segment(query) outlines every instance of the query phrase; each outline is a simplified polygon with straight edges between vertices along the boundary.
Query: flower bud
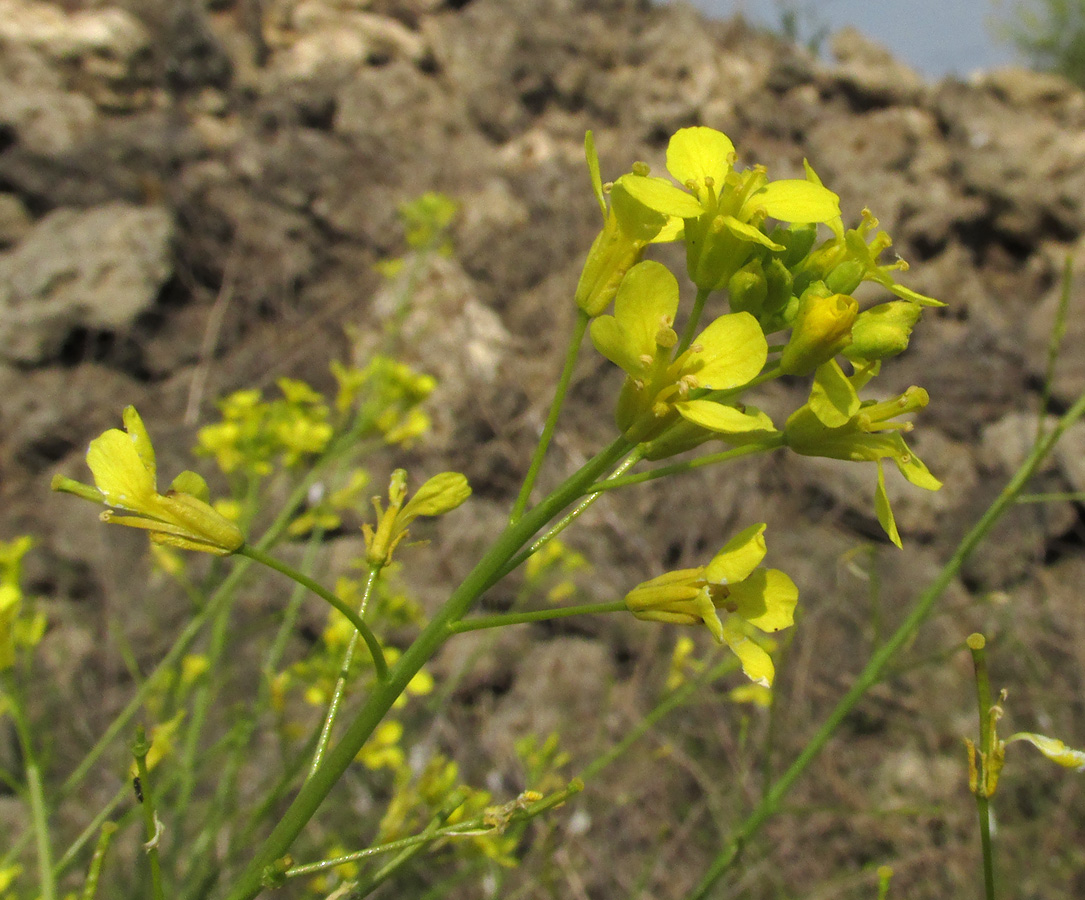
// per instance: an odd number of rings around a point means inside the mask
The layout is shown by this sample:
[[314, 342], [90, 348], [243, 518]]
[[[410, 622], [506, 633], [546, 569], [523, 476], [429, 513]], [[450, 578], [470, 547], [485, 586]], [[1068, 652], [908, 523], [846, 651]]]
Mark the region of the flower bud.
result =
[[850, 359], [876, 360], [892, 357], [902, 352], [908, 345], [912, 330], [923, 312], [919, 304], [908, 301], [892, 301], [871, 308], [859, 314], [852, 328], [852, 343], [843, 352]]
[[835, 293], [852, 294], [861, 283], [866, 272], [866, 266], [857, 260], [848, 259], [843, 261], [830, 272], [825, 279], [826, 286]]
[[802, 299], [790, 339], [781, 356], [781, 370], [784, 374], [807, 375], [840, 352], [852, 341], [851, 330], [858, 314], [858, 304], [852, 297], [842, 294], [835, 294], [825, 297], [808, 292]]
[[781, 261], [785, 267], [790, 268], [797, 265], [805, 259], [813, 247], [817, 237], [817, 224], [795, 224], [780, 234], [773, 233], [773, 239], [787, 247]]
[[728, 282], [731, 312], [746, 311], [759, 318], [768, 292], [768, 284], [760, 260], [755, 257], [734, 274]]
[[646, 243], [630, 239], [620, 228], [612, 210], [604, 227], [593, 243], [582, 271], [574, 297], [576, 304], [591, 317], [601, 315], [612, 301], [627, 271], [639, 261]]

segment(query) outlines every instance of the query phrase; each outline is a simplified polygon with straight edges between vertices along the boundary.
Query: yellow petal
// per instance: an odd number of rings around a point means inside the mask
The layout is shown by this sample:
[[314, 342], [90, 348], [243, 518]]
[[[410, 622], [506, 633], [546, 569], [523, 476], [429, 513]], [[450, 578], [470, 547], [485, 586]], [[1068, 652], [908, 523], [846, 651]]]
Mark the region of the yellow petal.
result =
[[678, 182], [687, 186], [692, 182], [696, 184], [698, 190], [704, 186], [709, 178], [714, 184], [717, 195], [732, 167], [735, 149], [730, 139], [723, 133], [711, 128], [701, 126], [680, 129], [671, 137], [667, 151], [667, 169]]
[[734, 618], [730, 618], [723, 624], [723, 636], [730, 649], [738, 656], [745, 674], [755, 684], [771, 687], [774, 677], [774, 666], [768, 653], [746, 635], [740, 624], [735, 623]]
[[799, 224], [824, 223], [840, 216], [839, 196], [820, 185], [806, 180], [786, 179], [771, 182], [751, 196], [744, 205], [744, 210], [763, 209], [770, 217], [783, 221]]
[[731, 588], [727, 603], [736, 605], [735, 613], [760, 630], [771, 633], [792, 626], [794, 622], [794, 612], [798, 598], [798, 589], [790, 577], [780, 570], [770, 569], [757, 569], [746, 579]]
[[767, 527], [765, 523], [759, 523], [748, 527], [733, 537], [716, 555], [705, 569], [705, 578], [710, 584], [725, 585], [736, 585], [751, 574], [765, 556], [766, 546], [764, 532]]
[[86, 457], [96, 485], [110, 505], [139, 512], [154, 500], [156, 489], [154, 470], [148, 470], [132, 436], [117, 429], [109, 429], [90, 443]]

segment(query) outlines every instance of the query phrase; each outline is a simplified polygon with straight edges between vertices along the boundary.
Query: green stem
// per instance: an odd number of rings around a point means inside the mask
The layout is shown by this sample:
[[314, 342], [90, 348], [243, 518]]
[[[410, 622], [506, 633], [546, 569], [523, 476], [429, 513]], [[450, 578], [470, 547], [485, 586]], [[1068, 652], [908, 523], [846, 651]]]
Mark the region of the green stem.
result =
[[284, 562], [253, 546], [244, 545], [236, 551], [236, 555], [245, 556], [285, 575], [323, 599], [344, 615], [362, 637], [370, 651], [378, 679], [383, 682], [388, 679], [388, 669], [380, 643], [369, 627], [343, 600], [308, 576]]
[[995, 885], [990, 823], [990, 798], [988, 794], [988, 781], [987, 770], [995, 739], [992, 723], [992, 698], [986, 660], [984, 636], [977, 633], [969, 636], [966, 642], [973, 659], [977, 694], [980, 734], [977, 784], [975, 794], [979, 821], [986, 900], [995, 900]]
[[789, 790], [826, 745], [840, 724], [870, 688], [879, 681], [884, 671], [897, 652], [910, 642], [941, 596], [979, 544], [1012, 504], [1064, 432], [1085, 413], [1085, 394], [1082, 394], [1061, 418], [1052, 432], [1039, 442], [985, 513], [960, 542], [949, 560], [926, 590], [921, 594], [911, 612], [885, 644], [878, 648], [851, 688], [839, 702], [807, 745], [754, 810], [735, 831], [730, 841], [712, 863], [699, 885], [687, 896], [686, 900], [703, 900], [719, 880], [733, 865], [745, 844], [778, 809]]
[[[359, 633], [356, 631], [352, 636], [344, 653], [339, 672], [309, 770], [309, 778], [313, 775], [323, 760], [346, 687]], [[370, 565], [358, 612], [359, 620], [364, 617], [367, 605], [382, 568], [380, 565]]]
[[265, 871], [284, 855], [395, 701], [413, 677], [436, 652], [450, 634], [450, 627], [465, 615], [488, 585], [494, 573], [500, 570], [536, 532], [582, 495], [586, 489], [634, 448], [621, 437], [596, 456], [517, 522], [508, 526], [427, 626], [401, 656], [386, 680], [378, 684], [323, 763], [305, 784], [227, 896], [232, 900], [249, 900], [261, 891]]
[[627, 610], [624, 600], [590, 604], [544, 610], [539, 610], [478, 617], [462, 620], [451, 625], [449, 631], [454, 634], [503, 626], [537, 622], [578, 615], [601, 614]]
[[708, 288], [698, 287], [694, 303], [680, 342], [674, 353], [675, 359], [691, 346], [707, 299], [711, 292]]
[[81, 896], [81, 900], [94, 900], [97, 893], [97, 889], [104, 860], [113, 836], [117, 829], [117, 825], [112, 822], [105, 822], [101, 827], [100, 835], [91, 860]]
[[543, 463], [548, 447], [554, 433], [563, 403], [569, 388], [582, 341], [590, 319], [587, 313], [578, 309], [577, 317], [567, 350], [564, 365], [540, 439], [535, 449], [524, 481], [509, 517], [510, 523], [514, 523], [521, 518], [528, 504], [531, 492]]
[[[490, 815], [484, 814], [450, 826], [426, 829], [409, 837], [377, 845], [332, 859], [291, 867], [284, 873], [286, 878], [290, 878], [318, 873], [351, 862], [355, 862], [375, 856], [416, 846], [447, 837], [477, 836], [483, 834], [491, 834], [503, 827], [496, 825]], [[532, 818], [566, 802], [569, 798], [583, 791], [583, 782], [575, 778], [567, 787], [553, 794], [529, 804], [514, 814], [519, 820]]]
[[[495, 584], [516, 569], [541, 548], [554, 539], [590, 507], [602, 494], [598, 491], [593, 493], [586, 491], [586, 496], [526, 548], [517, 554], [492, 576], [487, 588]], [[634, 450], [612, 471], [607, 480], [618, 477], [642, 459], [638, 450]]]
[[8, 696], [8, 710], [13, 720], [20, 749], [24, 762], [24, 770], [36, 849], [41, 896], [41, 900], [55, 900], [57, 889], [52, 859], [53, 855], [48, 820], [48, 810], [45, 799], [40, 767], [34, 749], [30, 727], [23, 702], [23, 696], [11, 671], [0, 673], [3, 677], [0, 697]]
[[757, 443], [748, 444], [717, 453], [627, 476], [610, 478], [592, 485], [590, 490], [597, 493], [646, 482], [707, 466], [717, 464], [761, 452], [767, 452], [784, 446], [784, 435], [780, 434]]
[[162, 829], [157, 817], [154, 803], [152, 786], [146, 761], [147, 754], [151, 746], [141, 725], [137, 730], [137, 735], [133, 750], [141, 792], [140, 802], [147, 838], [146, 848], [151, 874], [153, 900], [165, 900], [163, 890], [158, 846]]

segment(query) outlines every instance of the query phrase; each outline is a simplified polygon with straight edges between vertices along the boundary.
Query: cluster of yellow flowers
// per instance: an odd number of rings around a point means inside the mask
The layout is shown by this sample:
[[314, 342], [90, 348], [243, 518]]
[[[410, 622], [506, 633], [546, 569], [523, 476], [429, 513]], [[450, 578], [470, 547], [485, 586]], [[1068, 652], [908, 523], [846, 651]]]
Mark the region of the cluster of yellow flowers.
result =
[[[604, 187], [590, 133], [586, 143], [589, 171], [605, 222], [583, 270], [575, 299], [590, 320], [590, 336], [597, 350], [627, 373], [616, 410], [617, 426], [647, 459], [664, 459], [712, 440], [754, 451], [787, 447], [799, 454], [877, 463], [876, 514], [891, 541], [901, 545], [885, 486], [882, 460], [891, 459], [910, 482], [929, 491], [941, 486], [901, 437], [912, 426], [898, 417], [925, 407], [929, 395], [917, 386], [888, 401], [861, 400], [859, 392], [878, 373], [882, 361], [903, 351], [924, 307], [943, 305], [896, 282], [893, 272], [907, 268], [903, 261], [878, 262], [891, 241], [866, 210], [857, 229], [844, 229], [838, 196], [825, 187], [807, 162], [805, 179], [769, 180], [764, 168], [735, 169], [736, 150], [727, 135], [708, 127], [681, 128], [670, 140], [665, 160], [673, 181], [652, 175], [643, 163]], [[783, 572], [756, 568], [765, 553], [762, 523], [738, 534], [707, 566], [668, 573], [641, 585], [627, 595], [627, 607], [642, 619], [705, 624], [717, 640], [730, 644], [751, 680], [768, 686], [772, 679], [771, 659], [750, 636], [752, 629], [774, 631], [791, 625], [798, 591]], [[778, 427], [768, 415], [742, 399], [747, 390], [776, 376], [814, 375], [808, 401]], [[673, 241], [685, 243], [688, 276], [699, 292], [681, 338], [675, 326], [679, 305], [679, 282], [663, 264], [640, 259], [649, 244]], [[865, 308], [852, 294], [864, 280], [882, 285], [894, 298]], [[726, 289], [730, 310], [697, 329], [709, 293]], [[819, 245], [818, 225], [827, 230]]]

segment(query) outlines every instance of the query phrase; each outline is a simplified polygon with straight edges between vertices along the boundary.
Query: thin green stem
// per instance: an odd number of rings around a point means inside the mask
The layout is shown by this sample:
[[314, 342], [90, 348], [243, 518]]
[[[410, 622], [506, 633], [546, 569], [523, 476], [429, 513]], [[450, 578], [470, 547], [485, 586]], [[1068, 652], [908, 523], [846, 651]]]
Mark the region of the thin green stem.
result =
[[602, 614], [627, 610], [624, 600], [541, 610], [476, 617], [459, 621], [450, 626], [450, 632], [456, 634], [471, 631], [544, 621], [578, 615]]
[[542, 433], [533, 454], [523, 485], [510, 513], [509, 522], [514, 523], [521, 518], [529, 503], [530, 495], [544, 460], [550, 442], [554, 433], [561, 410], [570, 385], [582, 341], [590, 319], [587, 313], [578, 309], [577, 318], [569, 341], [563, 368]]
[[[602, 495], [598, 492], [589, 493], [567, 513], [528, 546], [516, 555], [491, 576], [487, 589], [501, 580], [521, 565], [532, 555], [555, 538], [578, 518]], [[634, 450], [609, 474], [608, 479], [618, 477], [638, 462], [641, 458], [638, 450]]]
[[81, 900], [94, 900], [97, 893], [97, 889], [104, 860], [113, 836], [117, 829], [117, 825], [112, 822], [104, 822], [101, 827], [98, 841], [90, 863], [81, 896]]
[[976, 633], [969, 636], [966, 642], [973, 658], [980, 730], [978, 776], [975, 793], [979, 821], [986, 900], [995, 900], [995, 884], [990, 822], [990, 798], [988, 792], [988, 769], [995, 738], [992, 724], [992, 711], [993, 705], [985, 651], [986, 642], [983, 635]]
[[395, 701], [415, 675], [450, 635], [450, 627], [466, 614], [488, 586], [493, 576], [542, 528], [564, 509], [583, 495], [585, 488], [614, 466], [634, 448], [626, 441], [620, 438], [593, 458], [517, 522], [509, 525], [416, 639], [404, 652], [385, 680], [378, 684], [323, 763], [303, 786], [228, 895], [231, 900], [248, 900], [260, 892], [266, 870], [284, 855]]
[[285, 575], [323, 599], [335, 608], [348, 619], [366, 643], [372, 658], [378, 679], [383, 682], [388, 679], [388, 669], [380, 643], [369, 627], [354, 611], [350, 606], [333, 593], [308, 576], [284, 562], [253, 546], [244, 545], [236, 551], [236, 555], [245, 556]]
[[41, 773], [23, 700], [23, 695], [11, 671], [2, 672], [0, 697], [6, 695], [8, 702], [8, 711], [13, 720], [19, 746], [24, 762], [24, 771], [36, 850], [41, 896], [41, 900], [56, 900], [57, 886], [54, 872], [52, 847], [48, 821], [49, 815], [44, 793]]
[[782, 801], [794, 784], [825, 746], [841, 723], [871, 687], [877, 683], [893, 657], [908, 644], [931, 613], [936, 603], [976, 548], [1012, 504], [1064, 432], [1085, 414], [1085, 394], [1082, 394], [1061, 418], [1051, 433], [1038, 443], [985, 513], [960, 542], [949, 560], [916, 602], [912, 610], [894, 633], [873, 655], [850, 689], [839, 702], [807, 745], [758, 805], [736, 830], [725, 847], [712, 863], [699, 885], [688, 895], [687, 900], [703, 900], [719, 880], [734, 864], [746, 843], [779, 809]]
[[590, 491], [597, 493], [638, 484], [707, 466], [714, 465], [757, 453], [770, 451], [784, 446], [784, 438], [781, 434], [766, 440], [733, 448], [729, 450], [661, 467], [647, 471], [621, 477], [615, 477], [596, 483], [590, 487]]
[[[323, 760], [345, 691], [356, 646], [359, 632], [354, 632], [344, 653], [339, 672], [309, 770], [309, 778], [313, 775]], [[381, 565], [370, 565], [358, 611], [359, 620], [363, 618], [371, 595], [382, 569]]]
[[[492, 814], [484, 814], [450, 826], [426, 829], [412, 836], [374, 846], [331, 859], [291, 867], [284, 873], [286, 878], [290, 878], [318, 873], [345, 864], [435, 841], [447, 837], [477, 836], [491, 833], [508, 826], [495, 824]], [[560, 805], [583, 790], [583, 781], [575, 778], [567, 787], [514, 811], [509, 818], [530, 819]]]
[[694, 303], [688, 320], [685, 326], [681, 340], [675, 351], [675, 359], [691, 346], [699, 324], [707, 298], [711, 292], [708, 288], [698, 287]]
[[158, 846], [162, 830], [154, 805], [154, 795], [146, 759], [150, 745], [141, 725], [137, 730], [137, 735], [133, 750], [140, 787], [140, 801], [147, 840], [144, 846], [147, 853], [151, 875], [153, 900], [165, 900], [162, 884], [161, 870]]

